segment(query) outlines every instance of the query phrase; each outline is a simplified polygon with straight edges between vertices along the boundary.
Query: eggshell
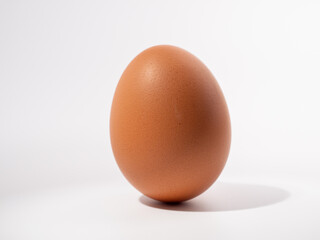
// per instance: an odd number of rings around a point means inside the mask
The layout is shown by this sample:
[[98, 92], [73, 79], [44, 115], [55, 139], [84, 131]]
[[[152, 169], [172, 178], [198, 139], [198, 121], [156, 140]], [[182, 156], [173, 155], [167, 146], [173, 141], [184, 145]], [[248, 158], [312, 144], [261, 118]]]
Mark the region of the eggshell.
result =
[[113, 152], [118, 165], [124, 175], [133, 186], [146, 196], [163, 202], [179, 202], [193, 198], [205, 191], [215, 182], [225, 165], [229, 152], [231, 137], [231, 130], [229, 114], [224, 96], [216, 80], [210, 71], [198, 58], [181, 48], [165, 45], [151, 47], [134, 58], [124, 71], [118, 84], [113, 99], [110, 121], [110, 133]]

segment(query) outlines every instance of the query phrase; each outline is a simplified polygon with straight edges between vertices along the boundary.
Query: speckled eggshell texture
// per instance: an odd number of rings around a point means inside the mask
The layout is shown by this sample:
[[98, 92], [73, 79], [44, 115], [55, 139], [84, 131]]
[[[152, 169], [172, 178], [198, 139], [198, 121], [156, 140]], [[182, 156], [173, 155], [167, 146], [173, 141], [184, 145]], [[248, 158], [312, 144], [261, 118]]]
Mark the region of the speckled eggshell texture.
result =
[[124, 71], [118, 84], [113, 99], [110, 120], [110, 133], [113, 152], [118, 165], [129, 182], [144, 195], [157, 200], [167, 202], [181, 202], [195, 197], [210, 187], [219, 176], [225, 165], [229, 153], [231, 138], [231, 130], [229, 114], [224, 96], [216, 80], [210, 71], [198, 58], [181, 48], [165, 45], [151, 47], [134, 58]]

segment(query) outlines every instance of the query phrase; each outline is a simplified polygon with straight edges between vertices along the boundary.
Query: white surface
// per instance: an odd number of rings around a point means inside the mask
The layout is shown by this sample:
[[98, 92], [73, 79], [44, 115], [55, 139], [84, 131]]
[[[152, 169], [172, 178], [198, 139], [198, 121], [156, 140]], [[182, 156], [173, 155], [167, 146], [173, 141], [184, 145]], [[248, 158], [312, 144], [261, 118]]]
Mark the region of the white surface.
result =
[[[116, 185], [86, 186], [79, 188], [60, 189], [21, 197], [12, 197], [5, 199], [1, 203], [0, 227], [2, 239], [108, 239], [236, 239], [289, 239], [293, 240], [308, 239], [320, 239], [320, 233], [318, 229], [320, 191], [315, 192], [313, 188], [300, 183], [274, 181], [277, 187], [257, 183], [253, 185], [244, 183], [238, 180], [237, 183], [231, 182], [217, 182], [214, 187], [198, 198], [179, 205], [166, 205], [143, 197], [131, 188]], [[260, 182], [256, 180], [252, 182]]]
[[[320, 2], [312, 0], [176, 1], [69, 1], [32, 1], [0, 1], [0, 240], [35, 239], [100, 239], [109, 234], [113, 239], [137, 237], [143, 239], [164, 237], [194, 239], [195, 234], [201, 234], [202, 239], [213, 237], [220, 239], [271, 239], [320, 239], [316, 225], [319, 218], [319, 203], [320, 163], [320, 109], [320, 70]], [[172, 44], [184, 48], [197, 56], [212, 70], [223, 90], [230, 110], [233, 136], [231, 152], [226, 168], [219, 179], [222, 183], [231, 181], [209, 198], [214, 204], [204, 202], [193, 204], [191, 208], [215, 210], [198, 212], [189, 211], [189, 204], [178, 211], [150, 208], [139, 201], [140, 196], [124, 179], [117, 167], [112, 154], [108, 135], [109, 113], [114, 90], [123, 70], [132, 58], [144, 49], [156, 44]], [[282, 200], [269, 188], [251, 186], [260, 184], [287, 191], [290, 196]], [[270, 200], [279, 202], [270, 205]], [[250, 186], [244, 187], [243, 182]]]

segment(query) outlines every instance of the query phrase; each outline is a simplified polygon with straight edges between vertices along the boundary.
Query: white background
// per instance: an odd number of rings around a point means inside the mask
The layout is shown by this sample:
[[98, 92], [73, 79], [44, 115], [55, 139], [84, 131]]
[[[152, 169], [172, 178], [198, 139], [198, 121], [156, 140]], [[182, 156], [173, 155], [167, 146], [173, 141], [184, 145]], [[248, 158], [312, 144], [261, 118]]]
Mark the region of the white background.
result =
[[[320, 2], [315, 0], [286, 1], [282, 0], [260, 1], [82, 1], [2, 1], [0, 3], [0, 239], [209, 239], [320, 239], [319, 221], [320, 181], [320, 109]], [[108, 132], [110, 107], [116, 84], [127, 64], [142, 50], [156, 44], [170, 44], [184, 48], [199, 57], [212, 71], [224, 92], [230, 110], [233, 135], [231, 152], [225, 170], [215, 185], [199, 198], [178, 206], [162, 205], [145, 198], [128, 184], [119, 171], [112, 154]]]

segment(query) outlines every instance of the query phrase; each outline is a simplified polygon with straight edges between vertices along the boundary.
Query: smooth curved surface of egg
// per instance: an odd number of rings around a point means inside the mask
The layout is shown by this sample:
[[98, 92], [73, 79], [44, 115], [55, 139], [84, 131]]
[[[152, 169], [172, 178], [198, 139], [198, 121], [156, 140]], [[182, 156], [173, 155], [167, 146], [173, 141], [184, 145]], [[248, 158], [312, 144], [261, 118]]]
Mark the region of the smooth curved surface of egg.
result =
[[181, 48], [165, 45], [161, 45], [147, 49], [134, 58], [124, 71], [118, 84], [114, 96], [111, 110], [110, 123], [110, 135], [113, 152], [118, 165], [124, 175], [133, 186], [146, 196], [163, 202], [177, 202], [190, 199], [202, 193], [213, 184], [220, 174], [224, 167], [229, 153], [231, 138], [231, 130], [229, 114], [224, 96], [216, 80], [210, 71], [198, 58]]

